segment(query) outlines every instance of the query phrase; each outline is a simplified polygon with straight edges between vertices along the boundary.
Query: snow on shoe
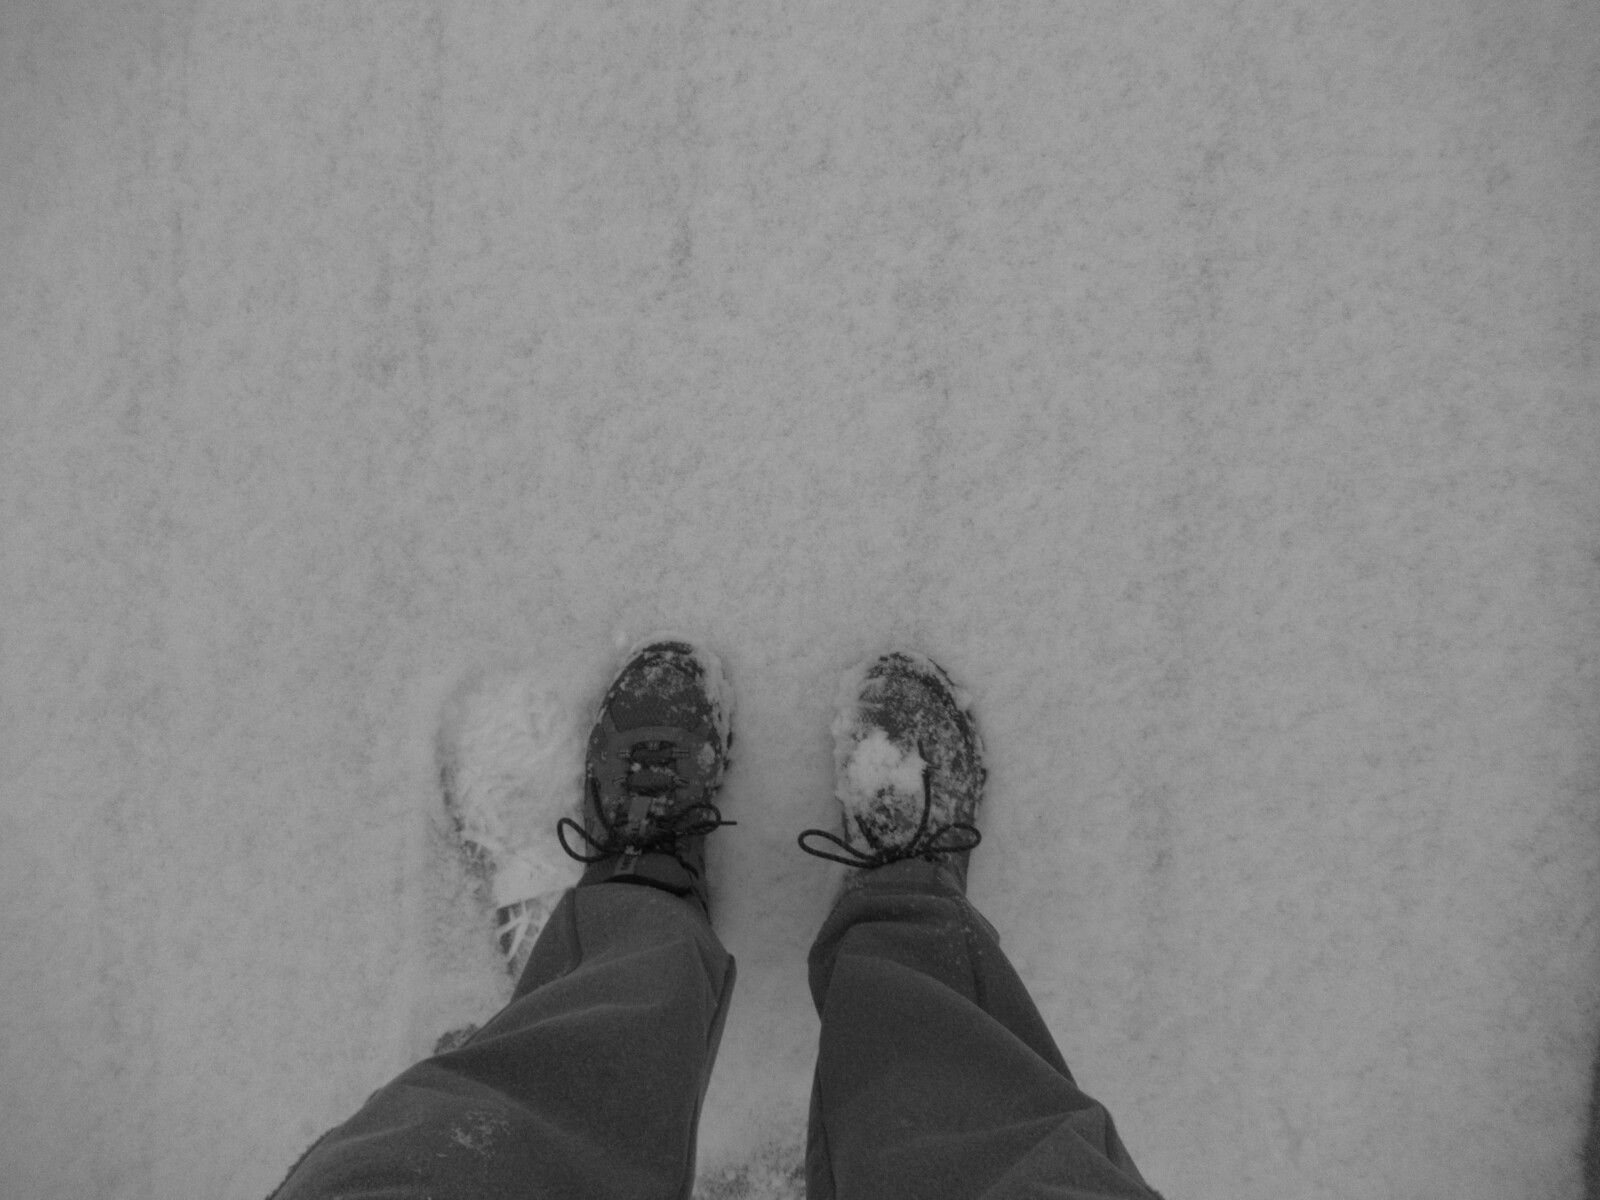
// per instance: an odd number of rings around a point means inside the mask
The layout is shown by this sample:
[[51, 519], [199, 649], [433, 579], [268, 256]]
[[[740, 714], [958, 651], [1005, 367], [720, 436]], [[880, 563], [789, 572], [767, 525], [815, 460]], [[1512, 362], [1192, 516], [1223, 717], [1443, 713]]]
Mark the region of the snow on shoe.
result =
[[900, 651], [867, 660], [844, 672], [840, 682], [833, 725], [836, 795], [842, 809], [844, 858], [802, 847], [812, 854], [862, 867], [902, 858], [962, 853], [977, 845], [981, 835], [971, 826], [985, 779], [982, 742], [971, 714], [971, 699], [936, 663], [917, 652]]
[[583, 737], [573, 711], [526, 673], [482, 673], [468, 679], [448, 701], [441, 726], [437, 752], [445, 806], [454, 823], [471, 868], [482, 878], [495, 917], [497, 938], [511, 974], [518, 974], [539, 932], [565, 890], [575, 884], [582, 870], [561, 849], [555, 834], [558, 820], [574, 811], [582, 790]]

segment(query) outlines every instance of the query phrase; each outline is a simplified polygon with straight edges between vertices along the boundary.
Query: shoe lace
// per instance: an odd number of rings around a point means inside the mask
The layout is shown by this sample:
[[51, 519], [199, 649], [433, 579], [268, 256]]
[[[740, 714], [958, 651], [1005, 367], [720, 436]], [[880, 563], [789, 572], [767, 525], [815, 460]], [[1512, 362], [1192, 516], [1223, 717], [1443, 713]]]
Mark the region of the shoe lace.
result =
[[[923, 747], [919, 740], [918, 749], [924, 760], [922, 775], [923, 787], [923, 807], [917, 830], [910, 840], [900, 845], [885, 845], [870, 827], [858, 825], [861, 834], [873, 849], [871, 853], [859, 850], [841, 837], [821, 829], [808, 829], [798, 836], [799, 847], [807, 854], [853, 867], [872, 868], [911, 858], [934, 860], [940, 855], [967, 852], [981, 843], [981, 832], [970, 823], [956, 822], [930, 827], [932, 803], [931, 786], [932, 767], [928, 765]], [[808, 837], [818, 837], [842, 849], [845, 853], [841, 855], [815, 849], [805, 843]]]
[[[589, 865], [621, 854], [630, 863], [646, 853], [661, 852], [674, 853], [679, 840], [707, 834], [722, 826], [738, 824], [723, 818], [717, 806], [702, 800], [663, 815], [651, 813], [653, 802], [689, 782], [671, 766], [692, 752], [671, 742], [655, 741], [633, 744], [624, 753], [630, 764], [650, 770], [630, 770], [620, 786], [632, 799], [626, 806], [617, 805], [614, 817], [607, 815], [600, 801], [598, 778], [588, 776], [589, 798], [604, 831], [601, 837], [593, 836], [579, 823], [565, 816], [558, 821], [557, 835], [564, 852], [578, 861]], [[593, 853], [577, 851], [566, 840], [569, 826]]]

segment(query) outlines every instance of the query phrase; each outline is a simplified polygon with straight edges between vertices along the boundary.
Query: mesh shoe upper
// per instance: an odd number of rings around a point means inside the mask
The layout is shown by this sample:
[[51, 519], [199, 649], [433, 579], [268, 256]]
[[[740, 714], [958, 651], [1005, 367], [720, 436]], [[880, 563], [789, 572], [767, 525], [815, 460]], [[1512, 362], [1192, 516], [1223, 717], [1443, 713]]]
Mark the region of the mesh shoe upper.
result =
[[[727, 823], [711, 801], [725, 774], [731, 740], [729, 693], [718, 660], [684, 641], [654, 641], [636, 652], [608, 689], [589, 740], [586, 762], [584, 825], [564, 818], [557, 829], [565, 851], [588, 865], [617, 860], [604, 878], [635, 877], [682, 894], [692, 889], [704, 900], [703, 835]], [[566, 840], [569, 829], [586, 843], [587, 851], [574, 849]], [[658, 858], [646, 860], [646, 855], [671, 856], [683, 871], [675, 872]]]

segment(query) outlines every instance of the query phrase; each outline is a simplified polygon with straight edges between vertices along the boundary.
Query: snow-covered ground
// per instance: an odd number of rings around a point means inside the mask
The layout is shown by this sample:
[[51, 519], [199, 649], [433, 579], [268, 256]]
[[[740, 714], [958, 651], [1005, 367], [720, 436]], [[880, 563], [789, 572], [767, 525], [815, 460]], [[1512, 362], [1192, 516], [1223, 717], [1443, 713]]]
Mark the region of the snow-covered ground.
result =
[[482, 683], [535, 698], [548, 730], [582, 730], [626, 642], [677, 626], [721, 655], [738, 696], [736, 757], [710, 859], [739, 982], [701, 1132], [703, 1195], [792, 1196], [817, 1030], [804, 965], [836, 876], [794, 845], [799, 830], [832, 822], [830, 717], [839, 672], [895, 642], [936, 656], [973, 695], [992, 771], [970, 883], [1087, 1091], [1108, 1104], [1140, 1169], [1173, 1200], [1576, 1197], [1588, 1067], [1600, 1022], [1600, 469], [1600, 9], [1579, 0], [1109, 3], [288, 3], [51, 1], [0, 10], [0, 1193], [26, 1198], [260, 1198], [308, 1144], [445, 1030], [504, 995], [487, 919], [441, 819], [438, 748], [452, 706]]

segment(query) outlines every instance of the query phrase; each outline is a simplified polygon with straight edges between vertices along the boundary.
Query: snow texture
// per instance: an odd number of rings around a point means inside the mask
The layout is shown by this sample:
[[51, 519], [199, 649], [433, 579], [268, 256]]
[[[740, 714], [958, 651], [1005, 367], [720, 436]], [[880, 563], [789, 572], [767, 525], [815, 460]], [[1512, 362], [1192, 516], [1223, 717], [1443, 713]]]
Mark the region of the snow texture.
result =
[[495, 915], [497, 939], [513, 981], [525, 965], [534, 940], [564, 891], [576, 883], [582, 866], [562, 849], [557, 834], [559, 820], [566, 817], [583, 824], [582, 790], [585, 729], [579, 726], [580, 714], [563, 708], [558, 697], [529, 677], [503, 673], [470, 677], [452, 698], [442, 717], [438, 749], [442, 797], [469, 863], [484, 882], [489, 909]]
[[895, 800], [906, 805], [908, 811], [922, 804], [922, 776], [924, 761], [915, 748], [898, 746], [881, 730], [872, 730], [848, 742], [840, 786], [836, 793], [842, 802], [852, 807], [865, 806], [871, 799]]
[[579, 725], [583, 715], [562, 707], [559, 697], [529, 677], [501, 674], [471, 678], [451, 699], [441, 722], [439, 750], [442, 797], [465, 845], [471, 848], [487, 877], [491, 902], [497, 908], [567, 889], [582, 871], [557, 841], [557, 823], [562, 817], [582, 821], [583, 742], [589, 730]]
[[800, 830], [838, 827], [828, 725], [840, 671], [893, 644], [921, 648], [970, 689], [991, 769], [968, 883], [1083, 1087], [1108, 1105], [1140, 1169], [1174, 1200], [1575, 1199], [1600, 1005], [1600, 391], [1599, 6], [1574, 2], [995, 4], [304, 3], [8, 4], [0, 44], [0, 1191], [32, 1200], [259, 1200], [310, 1142], [438, 1040], [491, 1014], [509, 989], [484, 879], [468, 868], [441, 789], [441, 737], [506, 894], [549, 887], [538, 821], [566, 803], [576, 744], [626, 645], [671, 624], [719, 654], [739, 695], [735, 753], [707, 849], [715, 923], [740, 976], [700, 1129], [701, 1196], [796, 1196], [818, 1028], [804, 964], [844, 869], [799, 852]]

